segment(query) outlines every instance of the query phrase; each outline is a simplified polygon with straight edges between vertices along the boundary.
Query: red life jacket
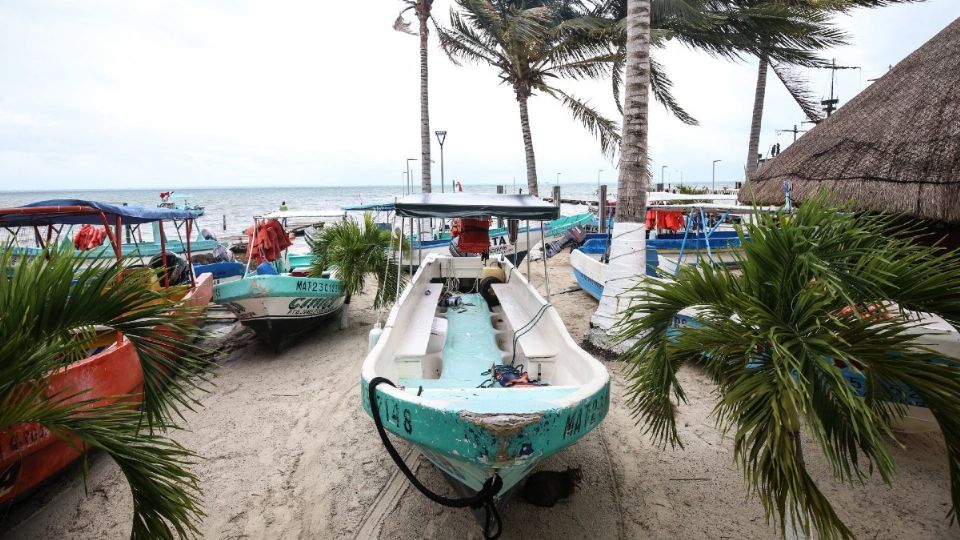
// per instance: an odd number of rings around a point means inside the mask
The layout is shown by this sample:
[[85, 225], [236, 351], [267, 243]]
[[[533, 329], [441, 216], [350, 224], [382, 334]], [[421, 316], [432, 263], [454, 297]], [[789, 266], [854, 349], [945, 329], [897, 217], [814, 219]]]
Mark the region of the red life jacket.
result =
[[89, 224], [84, 224], [77, 233], [73, 240], [74, 247], [79, 250], [88, 250], [102, 245], [106, 236], [106, 231], [102, 229]]
[[254, 239], [253, 234], [253, 227], [247, 229], [248, 239], [248, 249], [247, 253], [248, 259], [252, 256], [255, 265], [265, 261], [273, 261], [280, 257], [285, 249], [292, 244], [287, 234], [280, 223], [275, 219], [261, 221], [257, 226], [257, 233]]
[[454, 222], [459, 238], [457, 249], [462, 253], [483, 253], [489, 251], [490, 240], [489, 239], [489, 229], [491, 222], [489, 218], [462, 218]]

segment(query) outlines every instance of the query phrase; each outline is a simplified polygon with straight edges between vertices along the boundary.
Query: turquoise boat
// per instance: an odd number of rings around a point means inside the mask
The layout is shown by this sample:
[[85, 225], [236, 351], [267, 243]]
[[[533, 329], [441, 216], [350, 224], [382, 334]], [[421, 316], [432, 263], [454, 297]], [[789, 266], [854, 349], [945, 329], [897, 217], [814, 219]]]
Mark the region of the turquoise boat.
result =
[[[303, 271], [299, 271], [289, 265], [289, 253], [285, 250], [277, 260], [261, 262], [258, 266], [248, 265], [239, 279], [233, 279], [234, 268], [225, 268], [223, 280], [214, 287], [212, 301], [225, 307], [234, 314], [243, 325], [253, 329], [262, 343], [278, 353], [296, 338], [314, 329], [320, 324], [332, 318], [343, 310], [345, 301], [335, 270], [329, 270], [319, 277], [310, 277]], [[258, 218], [254, 227], [259, 227], [262, 222]]]
[[[391, 312], [382, 331], [376, 327], [371, 335], [373, 346], [363, 364], [361, 375], [362, 408], [373, 418], [390, 453], [398, 460], [384, 432], [388, 431], [410, 443], [443, 472], [458, 490], [484, 505], [494, 518], [513, 490], [543, 461], [590, 433], [606, 416], [610, 399], [609, 376], [605, 366], [581, 349], [567, 331], [555, 308], [545, 300], [505, 255], [491, 255], [489, 259], [433, 254], [426, 257]], [[539, 212], [557, 212], [556, 207], [528, 196], [502, 195], [429, 194], [410, 197], [396, 202], [400, 217], [435, 212], [437, 217], [496, 216], [539, 219]], [[442, 205], [454, 196], [460, 209], [455, 216]], [[397, 463], [406, 474], [412, 475], [401, 460]]]

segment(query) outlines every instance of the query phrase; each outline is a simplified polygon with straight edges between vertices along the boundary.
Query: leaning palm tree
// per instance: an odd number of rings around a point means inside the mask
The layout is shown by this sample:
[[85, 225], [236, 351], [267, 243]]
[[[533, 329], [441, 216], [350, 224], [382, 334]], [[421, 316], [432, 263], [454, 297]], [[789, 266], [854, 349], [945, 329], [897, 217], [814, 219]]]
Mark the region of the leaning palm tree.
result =
[[[188, 469], [197, 456], [162, 434], [165, 430], [175, 428], [175, 419], [199, 403], [191, 396], [202, 389], [212, 372], [213, 362], [193, 341], [201, 332], [192, 322], [198, 314], [196, 309], [175, 303], [168, 294], [148, 288], [149, 270], [131, 272], [116, 264], [94, 263], [84, 267], [71, 250], [51, 250], [45, 257], [25, 258], [15, 262], [9, 245], [0, 251], [0, 267], [6, 274], [0, 281], [0, 431], [34, 423], [76, 446], [101, 450], [118, 464], [131, 489], [134, 510], [131, 538], [194, 537], [203, 514], [197, 477]], [[87, 397], [88, 388], [77, 388], [51, 393], [44, 378], [86, 357], [91, 345], [104, 330], [122, 334], [135, 347], [143, 372], [142, 410], [129, 405], [140, 400], [138, 396], [115, 396], [105, 404], [103, 396]]]
[[626, 19], [625, 68], [626, 72], [624, 106], [624, 126], [618, 182], [618, 199], [615, 218], [616, 232], [611, 242], [607, 279], [598, 308], [591, 320], [591, 343], [607, 350], [613, 347], [608, 334], [619, 314], [630, 301], [628, 292], [636, 282], [637, 276], [642, 276], [645, 263], [645, 242], [644, 221], [646, 210], [646, 195], [649, 182], [647, 162], [648, 150], [647, 146], [650, 75], [650, 0], [628, 0]]
[[[893, 426], [907, 411], [904, 399], [909, 389], [922, 399], [939, 424], [946, 442], [952, 491], [952, 518], [960, 506], [960, 361], [931, 348], [930, 338], [922, 333], [919, 318], [938, 315], [955, 326], [960, 324], [960, 258], [957, 253], [914, 243], [917, 229], [892, 216], [849, 212], [847, 207], [831, 208], [821, 198], [806, 202], [795, 214], [754, 212], [754, 222], [740, 229], [743, 249], [738, 272], [706, 264], [682, 269], [674, 281], [638, 287], [639, 301], [624, 313], [621, 338], [636, 340], [624, 357], [629, 363], [629, 403], [646, 432], [661, 444], [682, 445], [676, 426], [675, 403], [687, 400], [676, 372], [685, 363], [697, 362], [715, 383], [718, 402], [712, 412], [724, 433], [732, 433], [735, 459], [742, 468], [749, 491], [761, 500], [767, 518], [776, 517], [782, 534], [788, 524], [808, 536], [813, 528], [824, 539], [854, 537], [805, 467], [800, 431], [816, 441], [836, 480], [854, 483], [876, 471], [889, 485], [896, 469], [889, 446], [897, 444]], [[859, 392], [844, 376], [860, 377]]]
[[[774, 41], [766, 28], [761, 27], [755, 32], [758, 63], [758, 74], [754, 98], [746, 168], [747, 179], [753, 176], [759, 165], [759, 142], [765, 98], [767, 74], [770, 68], [789, 92], [810, 122], [817, 123], [823, 119], [823, 115], [804, 78], [794, 68], [798, 66], [825, 67], [825, 63], [806, 53], [812, 53], [845, 43], [844, 37], [832, 29], [830, 19], [835, 15], [860, 7], [870, 8], [922, 0], [725, 0], [742, 9], [751, 9], [760, 12], [780, 13], [784, 20], [796, 24], [789, 32], [798, 40], [796, 54], [779, 54], [772, 46]], [[815, 39], [819, 34], [825, 39]]]
[[438, 29], [442, 47], [454, 61], [464, 60], [490, 65], [497, 69], [501, 80], [512, 87], [519, 106], [521, 128], [525, 149], [528, 193], [538, 195], [536, 164], [528, 111], [528, 100], [536, 91], [549, 95], [560, 101], [590, 133], [598, 135], [602, 152], [610, 156], [616, 152], [620, 138], [617, 123], [605, 118], [588, 104], [554, 85], [555, 80], [565, 77], [577, 79], [598, 77], [607, 74], [613, 58], [604, 40], [599, 38], [603, 25], [601, 21], [585, 15], [577, 2], [566, 0], [456, 0], [461, 11], [451, 10], [450, 27]]
[[346, 297], [341, 319], [341, 328], [346, 328], [349, 320], [347, 311], [353, 295], [361, 293], [370, 274], [374, 275], [377, 282], [377, 290], [374, 301], [374, 309], [388, 305], [395, 300], [406, 279], [398, 270], [399, 261], [393, 256], [392, 250], [403, 244], [403, 251], [409, 251], [409, 244], [400, 233], [379, 229], [371, 213], [366, 212], [361, 223], [354, 220], [344, 220], [321, 230], [310, 245], [314, 256], [310, 274], [318, 277], [331, 268], [335, 268], [341, 284], [341, 293]]
[[[406, 6], [398, 16], [394, 24], [394, 29], [412, 35], [419, 35], [420, 41], [420, 73], [421, 141], [421, 191], [428, 194], [432, 191], [431, 174], [431, 145], [429, 115], [428, 80], [428, 38], [429, 34], [428, 21], [432, 20], [431, 13], [433, 0], [402, 0]], [[416, 34], [410, 30], [410, 23], [403, 18], [405, 13], [409, 10], [413, 10], [419, 22], [419, 30]]]

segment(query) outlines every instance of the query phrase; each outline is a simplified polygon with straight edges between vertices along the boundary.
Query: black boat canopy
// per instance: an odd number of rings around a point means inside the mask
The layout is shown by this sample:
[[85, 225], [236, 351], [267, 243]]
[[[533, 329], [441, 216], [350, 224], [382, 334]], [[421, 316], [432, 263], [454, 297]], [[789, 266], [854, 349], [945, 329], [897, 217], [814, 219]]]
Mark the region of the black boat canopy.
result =
[[406, 196], [397, 201], [395, 205], [397, 215], [404, 217], [427, 218], [448, 218], [486, 216], [523, 220], [552, 220], [559, 217], [559, 207], [529, 195], [504, 194], [432, 193], [420, 193]]
[[64, 199], [37, 202], [15, 208], [0, 208], [0, 226], [50, 225], [55, 224], [84, 224], [103, 225], [103, 217], [112, 224], [115, 217], [121, 217], [123, 223], [132, 225], [167, 220], [192, 220], [196, 217], [192, 212], [185, 210], [136, 206], [119, 206], [93, 201]]

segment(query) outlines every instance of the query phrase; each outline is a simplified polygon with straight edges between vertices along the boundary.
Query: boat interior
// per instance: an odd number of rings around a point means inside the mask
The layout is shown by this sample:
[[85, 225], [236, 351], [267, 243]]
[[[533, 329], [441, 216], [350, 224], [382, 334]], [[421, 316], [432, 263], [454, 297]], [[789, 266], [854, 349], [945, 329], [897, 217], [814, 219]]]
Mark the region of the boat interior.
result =
[[593, 360], [573, 342], [555, 311], [527, 282], [523, 275], [505, 258], [494, 257], [487, 261], [474, 257], [431, 256], [425, 260], [388, 321], [380, 343], [375, 368], [377, 374], [398, 382], [409, 391], [428, 396], [431, 390], [505, 388], [495, 377], [492, 368], [498, 365], [498, 371], [521, 377], [519, 384], [509, 387], [538, 388], [556, 390], [581, 386], [597, 377]]

